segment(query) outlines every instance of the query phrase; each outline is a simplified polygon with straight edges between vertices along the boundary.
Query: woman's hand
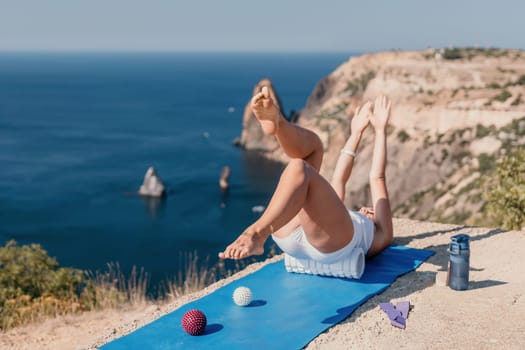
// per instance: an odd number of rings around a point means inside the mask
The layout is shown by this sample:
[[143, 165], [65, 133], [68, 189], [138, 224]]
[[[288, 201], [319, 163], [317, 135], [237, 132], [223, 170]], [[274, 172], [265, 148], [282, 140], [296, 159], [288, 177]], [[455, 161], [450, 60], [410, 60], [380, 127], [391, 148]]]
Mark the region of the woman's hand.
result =
[[386, 126], [390, 117], [391, 111], [391, 101], [386, 96], [382, 95], [376, 98], [374, 105], [373, 114], [370, 116], [370, 120], [373, 126], [376, 130], [382, 130], [386, 129]]
[[366, 128], [370, 122], [369, 118], [372, 113], [372, 102], [368, 101], [359, 107], [357, 107], [352, 118], [351, 123], [351, 133], [362, 133]]

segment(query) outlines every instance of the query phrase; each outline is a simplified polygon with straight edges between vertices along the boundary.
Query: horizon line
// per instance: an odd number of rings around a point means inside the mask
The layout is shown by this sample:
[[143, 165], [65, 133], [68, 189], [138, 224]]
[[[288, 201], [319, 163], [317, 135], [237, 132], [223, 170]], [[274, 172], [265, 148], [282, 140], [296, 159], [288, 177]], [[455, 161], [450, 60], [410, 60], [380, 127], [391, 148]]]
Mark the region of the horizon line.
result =
[[139, 54], [204, 54], [208, 53], [219, 54], [361, 54], [385, 52], [414, 52], [423, 51], [431, 49], [485, 49], [514, 50], [524, 51], [525, 49], [516, 47], [481, 46], [477, 45], [473, 46], [466, 45], [462, 46], [452, 46], [434, 47], [428, 46], [424, 48], [406, 48], [370, 49], [328, 50], [282, 50], [278, 49], [272, 50], [221, 50], [193, 49], [195, 50], [159, 49], [152, 50], [146, 49], [91, 49], [87, 48], [57, 49], [28, 49], [30, 48], [18, 49], [0, 48], [0, 53], [32, 53], [45, 54], [62, 53], [66, 54], [95, 53], [109, 53], [118, 54], [122, 53]]
[[367, 52], [371, 52], [388, 51], [386, 50], [371, 51], [369, 50], [325, 50], [321, 51], [317, 50], [168, 50], [170, 49], [162, 50], [151, 50], [129, 49], [10, 49], [0, 48], [0, 53], [142, 53], [146, 54], [151, 53], [216, 53], [241, 53], [248, 54], [253, 53], [253, 54], [276, 53], [311, 53], [313, 54], [317, 53], [321, 54], [330, 53], [342, 53]]

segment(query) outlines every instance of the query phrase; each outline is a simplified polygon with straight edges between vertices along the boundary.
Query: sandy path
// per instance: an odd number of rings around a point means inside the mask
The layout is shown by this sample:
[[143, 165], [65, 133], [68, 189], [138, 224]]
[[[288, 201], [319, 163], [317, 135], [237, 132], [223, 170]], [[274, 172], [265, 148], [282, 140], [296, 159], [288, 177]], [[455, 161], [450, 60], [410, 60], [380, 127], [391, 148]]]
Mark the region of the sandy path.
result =
[[[435, 249], [436, 254], [420, 266], [417, 270], [399, 278], [385, 292], [372, 298], [356, 310], [349, 318], [320, 335], [308, 345], [306, 349], [390, 349], [394, 348], [417, 349], [443, 349], [450, 348], [473, 349], [525, 349], [525, 253], [525, 232], [509, 231], [421, 222], [403, 219], [395, 219], [396, 243], [418, 248]], [[250, 266], [230, 279], [220, 281], [199, 292], [184, 297], [171, 304], [160, 307], [153, 305], [145, 305], [132, 310], [93, 312], [78, 316], [63, 317], [9, 331], [0, 335], [0, 349], [91, 349], [129, 332], [179, 307], [259, 268], [266, 263], [258, 263]], [[454, 291], [442, 285], [448, 260], [447, 250], [450, 237], [459, 233], [465, 233], [471, 235], [470, 286], [468, 291]], [[391, 326], [387, 317], [378, 307], [379, 302], [409, 300], [413, 306], [407, 321], [407, 329], [401, 330]], [[275, 256], [270, 262], [280, 258]]]

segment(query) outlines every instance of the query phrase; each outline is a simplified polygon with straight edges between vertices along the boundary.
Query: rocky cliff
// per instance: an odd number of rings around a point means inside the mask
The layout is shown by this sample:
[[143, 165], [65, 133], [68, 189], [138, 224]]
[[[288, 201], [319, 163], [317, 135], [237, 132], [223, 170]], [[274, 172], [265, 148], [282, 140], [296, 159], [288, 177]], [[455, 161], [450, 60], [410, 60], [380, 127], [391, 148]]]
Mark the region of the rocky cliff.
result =
[[[483, 175], [493, 168], [496, 160], [513, 148], [525, 146], [525, 52], [517, 50], [483, 49], [448, 49], [414, 52], [384, 52], [352, 57], [316, 85], [296, 123], [316, 131], [321, 137], [325, 147], [325, 158], [321, 171], [326, 177], [330, 177], [340, 150], [349, 133], [349, 117], [345, 110], [351, 111], [365, 100], [374, 98], [380, 94], [387, 94], [394, 102], [388, 140], [388, 156], [387, 179], [395, 216], [444, 222], [476, 224], [484, 223], [480, 211], [484, 203], [481, 195]], [[348, 206], [369, 205], [368, 180], [373, 132], [369, 131], [364, 136], [347, 192]], [[268, 157], [283, 161], [287, 160], [273, 140], [263, 136], [256, 142], [270, 146], [257, 148], [265, 150]], [[243, 140], [252, 140], [251, 132], [246, 127], [243, 131]], [[249, 148], [249, 141], [244, 143]]]

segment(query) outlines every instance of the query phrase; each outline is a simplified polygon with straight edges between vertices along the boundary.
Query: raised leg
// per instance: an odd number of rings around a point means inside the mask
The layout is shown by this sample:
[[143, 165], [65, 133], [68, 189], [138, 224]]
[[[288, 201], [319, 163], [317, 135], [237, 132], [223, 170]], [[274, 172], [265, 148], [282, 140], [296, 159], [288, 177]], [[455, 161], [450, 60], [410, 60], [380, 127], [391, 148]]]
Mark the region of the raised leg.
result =
[[[261, 255], [264, 251], [264, 244], [268, 236], [294, 220], [302, 226], [309, 242], [322, 252], [330, 252], [340, 249], [349, 243], [353, 236], [353, 225], [347, 210], [329, 183], [309, 164], [304, 160], [295, 158], [291, 160], [281, 176], [279, 183], [267, 208], [261, 217], [244, 231], [235, 241], [219, 254], [219, 258], [239, 259], [254, 255]], [[284, 232], [275, 232], [277, 236]]]
[[267, 87], [263, 87], [261, 91], [252, 98], [251, 103], [252, 109], [255, 115], [261, 124], [263, 131], [268, 135], [274, 135], [277, 139], [285, 153], [291, 158], [298, 158], [303, 159], [313, 166], [315, 169], [319, 170], [321, 165], [323, 154], [323, 146], [321, 141], [315, 133], [309, 130], [289, 122], [281, 115], [279, 110], [274, 104], [271, 98]]
[[353, 224], [343, 203], [334, 189], [318, 172], [321, 165], [323, 154], [322, 142], [316, 134], [311, 131], [290, 123], [280, 114], [271, 99], [267, 88], [263, 87], [262, 91], [253, 97], [251, 102], [254, 113], [266, 134], [275, 136], [286, 154], [292, 159], [284, 171], [277, 187], [267, 208], [260, 218], [246, 229], [239, 237], [222, 252], [218, 253], [220, 258], [239, 259], [254, 255], [258, 255], [264, 253], [264, 244], [271, 233], [281, 237], [287, 235], [295, 227], [302, 225], [309, 242], [322, 252], [330, 252], [340, 249], [350, 242], [353, 236]]
[[390, 245], [393, 239], [393, 228], [391, 208], [386, 183], [386, 175], [385, 171], [387, 159], [386, 149], [387, 145], [386, 136], [386, 127], [390, 116], [391, 106], [389, 99], [385, 96], [380, 96], [375, 100], [373, 113], [370, 117], [370, 121], [375, 131], [374, 148], [371, 168], [369, 176], [372, 200], [373, 202], [373, 219], [376, 228], [373, 241], [368, 253], [371, 256], [379, 253]]

